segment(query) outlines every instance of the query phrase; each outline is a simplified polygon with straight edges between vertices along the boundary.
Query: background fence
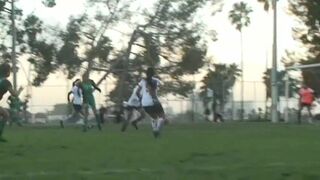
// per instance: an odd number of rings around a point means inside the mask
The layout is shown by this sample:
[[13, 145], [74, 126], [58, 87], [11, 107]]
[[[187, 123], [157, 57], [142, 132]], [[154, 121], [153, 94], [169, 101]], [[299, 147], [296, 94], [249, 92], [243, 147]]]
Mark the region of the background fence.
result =
[[[70, 107], [66, 107], [67, 101], [67, 94], [71, 88], [71, 81], [65, 81], [67, 82], [56, 85], [44, 85], [40, 87], [32, 87], [27, 90], [31, 95], [29, 102], [28, 112], [29, 111], [34, 114], [39, 113], [47, 114], [52, 118], [61, 117], [65, 117], [70, 114]], [[162, 97], [161, 100], [165, 109], [167, 114], [172, 117], [183, 116], [182, 120], [189, 121], [199, 121], [203, 119], [205, 108], [202, 101], [198, 95], [199, 91], [195, 90], [194, 95], [191, 95], [190, 98], [179, 98], [174, 96]], [[254, 119], [261, 118], [263, 113], [263, 118], [269, 118], [268, 112], [266, 117], [264, 114], [270, 106], [270, 102], [267, 102], [265, 96], [265, 87], [263, 82], [253, 81], [244, 82], [244, 119]], [[240, 83], [237, 83], [233, 89], [223, 110], [219, 110], [225, 117], [227, 119], [240, 120], [240, 109], [241, 105], [240, 98]], [[111, 81], [107, 81], [99, 86], [103, 92], [95, 92], [96, 101], [98, 107], [108, 107], [106, 100], [108, 93], [113, 87]], [[289, 99], [289, 107], [293, 114], [289, 117], [295, 118], [296, 117], [294, 109], [297, 109], [297, 98]], [[285, 99], [280, 98], [279, 112], [282, 113], [285, 107], [286, 103]], [[7, 106], [6, 102], [2, 100], [1, 105], [3, 106]], [[26, 92], [21, 96], [23, 101]], [[5, 101], [6, 97], [4, 97]]]

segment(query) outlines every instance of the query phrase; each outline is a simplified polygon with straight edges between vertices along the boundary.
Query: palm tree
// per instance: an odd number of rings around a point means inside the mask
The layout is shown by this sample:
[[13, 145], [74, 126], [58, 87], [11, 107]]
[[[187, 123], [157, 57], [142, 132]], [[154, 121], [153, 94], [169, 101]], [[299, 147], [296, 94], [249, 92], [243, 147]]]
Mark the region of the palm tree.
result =
[[[279, 0], [258, 0], [258, 2], [260, 2], [264, 4], [264, 9], [265, 11], [269, 11], [270, 7], [270, 3], [272, 5], [273, 13], [273, 51], [272, 70], [272, 76], [271, 80], [272, 87], [271, 94], [272, 92], [271, 98], [272, 96], [272, 107], [271, 118], [272, 122], [277, 122], [278, 120], [277, 110], [278, 88], [275, 82], [277, 82], [277, 57], [277, 1]], [[266, 100], [266, 108], [267, 106], [267, 98]]]
[[241, 119], [243, 119], [243, 114], [244, 106], [243, 102], [244, 90], [244, 81], [243, 76], [244, 72], [243, 63], [243, 38], [242, 33], [243, 27], [248, 27], [251, 21], [250, 20], [249, 13], [253, 12], [252, 11], [251, 7], [249, 7], [246, 3], [242, 2], [239, 3], [235, 3], [233, 6], [233, 8], [229, 13], [229, 18], [231, 22], [231, 24], [235, 25], [236, 29], [240, 32], [241, 54], [241, 71], [242, 69], [241, 77]]
[[[210, 70], [207, 74], [203, 79], [202, 81], [204, 85], [204, 86], [201, 87], [201, 91], [200, 96], [202, 98], [205, 107], [208, 107], [208, 103], [212, 101], [217, 104], [217, 102], [219, 102], [220, 108], [223, 112], [223, 110], [228, 98], [231, 94], [231, 90], [234, 85], [236, 81], [237, 77], [239, 77], [241, 71], [236, 64], [232, 64], [228, 65], [224, 64], [214, 64], [214, 70]], [[207, 96], [207, 90], [208, 88], [214, 91], [214, 98], [210, 100]]]
[[270, 5], [270, 0], [259, 0], [257, 1], [264, 4], [264, 9], [265, 11], [269, 11]]

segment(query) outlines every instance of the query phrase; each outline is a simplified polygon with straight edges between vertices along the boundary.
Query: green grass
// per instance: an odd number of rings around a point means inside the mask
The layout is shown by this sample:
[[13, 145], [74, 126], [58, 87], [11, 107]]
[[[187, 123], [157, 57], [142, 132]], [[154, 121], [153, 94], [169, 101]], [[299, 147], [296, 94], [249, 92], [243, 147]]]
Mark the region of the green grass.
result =
[[119, 125], [106, 125], [102, 132], [92, 129], [86, 133], [81, 132], [80, 128], [70, 127], [63, 129], [56, 128], [14, 127], [7, 127], [4, 135], [10, 142], [0, 144], [0, 179], [50, 179], [54, 180], [61, 179], [84, 179], [155, 180], [163, 179], [168, 180], [214, 180], [218, 179], [235, 180], [311, 180], [320, 179], [320, 126], [314, 125], [305, 125], [258, 123], [228, 123], [224, 124], [204, 124], [172, 125], [166, 126], [160, 139], [153, 139], [149, 125], [143, 126], [137, 131], [130, 127], [127, 132], [121, 134]]

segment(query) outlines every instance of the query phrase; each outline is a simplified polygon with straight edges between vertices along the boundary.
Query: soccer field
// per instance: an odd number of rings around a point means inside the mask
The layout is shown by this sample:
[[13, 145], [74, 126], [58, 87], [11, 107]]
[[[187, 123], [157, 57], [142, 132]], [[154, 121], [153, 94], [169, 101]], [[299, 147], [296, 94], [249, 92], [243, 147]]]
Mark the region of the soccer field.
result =
[[105, 125], [102, 132], [92, 129], [86, 133], [81, 132], [80, 127], [68, 127], [64, 129], [37, 127], [7, 127], [4, 135], [10, 142], [0, 144], [0, 179], [67, 179], [101, 179], [138, 180], [181, 180], [214, 180], [218, 179], [235, 180], [273, 180], [300, 179], [307, 180], [320, 179], [320, 126], [314, 125], [275, 124], [265, 123], [239, 123], [211, 124], [170, 125], [165, 127], [162, 136], [158, 139], [153, 139], [149, 125], [142, 126], [138, 131], [130, 127], [126, 132], [122, 133], [119, 125]]

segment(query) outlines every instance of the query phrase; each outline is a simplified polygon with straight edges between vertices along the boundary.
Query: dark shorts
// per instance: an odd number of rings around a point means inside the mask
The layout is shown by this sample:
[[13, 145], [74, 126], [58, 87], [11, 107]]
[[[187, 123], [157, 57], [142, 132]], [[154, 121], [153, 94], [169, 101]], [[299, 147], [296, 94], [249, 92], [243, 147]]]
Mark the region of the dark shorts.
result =
[[81, 112], [82, 108], [82, 105], [73, 104], [73, 107], [76, 112]]
[[129, 105], [124, 108], [129, 111], [135, 110], [137, 110], [141, 109], [141, 107], [133, 106], [129, 106]]
[[158, 103], [152, 106], [147, 106], [143, 107], [146, 113], [147, 112], [149, 114], [159, 114], [164, 113], [164, 110], [161, 104], [162, 103]]
[[300, 107], [307, 107], [308, 108], [312, 106], [312, 104], [308, 103], [300, 103]]

